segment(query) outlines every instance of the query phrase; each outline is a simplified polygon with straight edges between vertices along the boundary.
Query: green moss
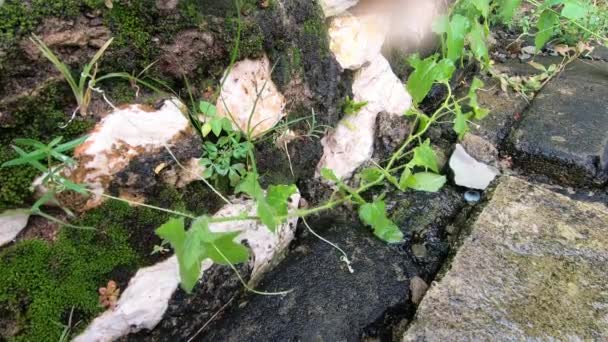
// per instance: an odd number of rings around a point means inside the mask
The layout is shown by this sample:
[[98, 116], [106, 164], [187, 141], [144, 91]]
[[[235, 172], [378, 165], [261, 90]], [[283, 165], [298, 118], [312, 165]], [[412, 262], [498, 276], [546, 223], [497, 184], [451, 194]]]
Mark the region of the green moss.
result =
[[[80, 327], [86, 326], [86, 322], [102, 310], [98, 305], [98, 288], [106, 284], [108, 280], [123, 281], [123, 286], [129, 276], [138, 268], [158, 261], [159, 257], [150, 255], [154, 245], [160, 243], [160, 239], [155, 235], [154, 230], [170, 218], [168, 213], [144, 207], [132, 207], [125, 203], [117, 201], [108, 201], [101, 206], [88, 212], [76, 224], [97, 227], [96, 231], [63, 228], [57, 240], [53, 243], [37, 240], [25, 240], [0, 252], [0, 267], [3, 271], [3, 276], [0, 280], [0, 306], [10, 313], [19, 326], [20, 334], [15, 337], [15, 341], [56, 341], [63, 330], [52, 322], [66, 323], [66, 315], [72, 308], [84, 322]], [[158, 190], [150, 204], [177, 210], [185, 210], [182, 200], [183, 195], [173, 188], [163, 187]], [[128, 274], [121, 279], [115, 279], [117, 269]]]
[[123, 227], [99, 225], [100, 230], [96, 231], [72, 230], [64, 229], [56, 242], [50, 243], [39, 240], [27, 240], [5, 249], [0, 255], [0, 264], [4, 274], [0, 279], [0, 304], [13, 314], [19, 326], [19, 335], [13, 337], [15, 341], [57, 341], [63, 329], [55, 323], [67, 323], [64, 317], [72, 308], [83, 318], [89, 318], [101, 311], [98, 302], [97, 289], [108, 281], [106, 275], [119, 266], [135, 267], [136, 253], [127, 245], [128, 237]]
[[[239, 59], [250, 58], [258, 58], [262, 56], [264, 52], [264, 37], [260, 27], [256, 22], [245, 18], [241, 18], [241, 38], [239, 44]], [[237, 18], [226, 18], [226, 25], [225, 38], [226, 46], [235, 47], [239, 23]]]
[[317, 49], [322, 57], [325, 57], [329, 55], [329, 41], [326, 24], [321, 18], [325, 18], [322, 15], [317, 17], [312, 18], [305, 21], [303, 27], [303, 38], [306, 43], [309, 47]]
[[[30, 138], [48, 142], [57, 136], [63, 136], [66, 141], [75, 138], [89, 130], [93, 125], [93, 121], [89, 119], [78, 119], [72, 122], [68, 127], [63, 129], [59, 128], [67, 119], [64, 109], [66, 105], [65, 101], [71, 101], [72, 97], [68, 88], [61, 84], [51, 84], [37, 95], [22, 98], [15, 102], [10, 104], [10, 118], [0, 123], [0, 164], [18, 156], [10, 146], [14, 138]], [[38, 172], [30, 167], [0, 169], [0, 211], [7, 208], [22, 205], [30, 195], [29, 187]]]

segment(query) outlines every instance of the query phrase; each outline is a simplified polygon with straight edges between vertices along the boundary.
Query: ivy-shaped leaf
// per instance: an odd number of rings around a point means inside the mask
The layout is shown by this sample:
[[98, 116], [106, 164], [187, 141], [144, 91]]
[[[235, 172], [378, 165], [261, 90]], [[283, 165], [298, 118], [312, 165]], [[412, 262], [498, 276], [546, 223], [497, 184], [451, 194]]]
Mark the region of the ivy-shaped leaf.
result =
[[403, 188], [410, 188], [418, 191], [435, 192], [439, 191], [445, 184], [447, 180], [445, 176], [434, 173], [428, 172], [419, 172], [421, 173], [411, 174], [404, 179], [400, 182]]
[[472, 51], [477, 60], [484, 64], [488, 67], [490, 62], [488, 53], [487, 42], [485, 31], [485, 27], [481, 24], [479, 22], [475, 22], [468, 36], [468, 40]]
[[555, 31], [556, 27], [559, 23], [559, 19], [558, 15], [551, 10], [547, 9], [541, 13], [540, 17], [537, 24], [538, 33], [536, 35], [535, 39], [535, 43], [536, 51], [540, 51], [544, 46], [552, 37]]
[[267, 226], [271, 232], [275, 232], [277, 227], [281, 222], [280, 217], [286, 216], [288, 212], [288, 200], [290, 196], [297, 192], [295, 185], [273, 185], [268, 188], [266, 198], [262, 200], [258, 200], [258, 208], [257, 212], [261, 222]]
[[423, 60], [422, 61], [416, 53], [408, 59], [409, 63], [414, 69], [414, 70], [408, 79], [407, 88], [415, 103], [420, 103], [427, 95], [435, 82], [448, 81], [455, 70], [455, 67], [452, 61], [447, 59], [443, 59], [437, 63], [437, 55], [431, 56]]
[[563, 9], [562, 7], [561, 15], [571, 20], [578, 20], [586, 17], [588, 12], [588, 8], [579, 1], [575, 0], [569, 0], [565, 2]]
[[403, 234], [399, 229], [387, 216], [384, 202], [380, 200], [376, 200], [372, 203], [365, 203], [359, 207], [359, 218], [367, 225], [371, 226], [375, 235], [382, 240], [391, 243], [395, 243], [400, 242], [403, 238]]
[[414, 150], [414, 155], [410, 162], [408, 163], [408, 167], [420, 166], [438, 173], [438, 165], [436, 156], [434, 151], [430, 145], [430, 139], [427, 139], [426, 141], [418, 146]]
[[156, 234], [161, 238], [169, 242], [173, 248], [178, 259], [179, 269], [182, 287], [186, 292], [190, 293], [198, 280], [200, 275], [200, 263], [199, 266], [190, 264], [190, 266], [186, 265], [184, 257], [186, 252], [185, 248], [186, 234], [184, 227], [184, 221], [183, 217], [178, 219], [171, 219], [157, 229]]
[[481, 13], [484, 18], [488, 18], [490, 7], [490, 0], [471, 0], [471, 1], [477, 10]]
[[449, 22], [446, 42], [447, 46], [447, 58], [454, 62], [455, 62], [461, 57], [464, 47], [465, 36], [466, 36], [470, 26], [470, 22], [469, 19], [459, 14], [454, 14]]
[[499, 16], [503, 22], [507, 24], [510, 23], [514, 15], [516, 10], [518, 9], [520, 5], [522, 0], [500, 0], [499, 7]]
[[288, 200], [290, 196], [297, 192], [295, 185], [271, 185], [268, 189], [265, 196], [259, 182], [258, 175], [254, 173], [249, 173], [235, 189], [235, 193], [245, 193], [255, 200], [257, 205], [257, 214], [261, 222], [272, 232], [276, 231], [277, 226], [281, 223], [281, 217], [286, 217], [288, 210]]

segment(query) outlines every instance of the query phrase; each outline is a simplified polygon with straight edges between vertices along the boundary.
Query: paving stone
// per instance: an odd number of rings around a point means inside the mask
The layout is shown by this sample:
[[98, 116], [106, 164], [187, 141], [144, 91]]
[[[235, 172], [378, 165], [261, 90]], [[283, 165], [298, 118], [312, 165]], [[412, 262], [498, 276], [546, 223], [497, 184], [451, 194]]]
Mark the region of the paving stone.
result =
[[577, 61], [568, 66], [562, 74], [548, 83], [535, 98], [522, 119], [519, 125], [510, 138], [509, 144], [515, 163], [523, 169], [551, 176], [565, 183], [591, 185], [606, 182], [608, 167], [608, 105], [606, 101], [608, 94], [608, 62]]
[[[384, 328], [398, 323], [408, 310], [412, 315], [410, 280], [415, 278], [414, 290], [417, 301], [423, 291], [419, 283], [430, 281], [447, 255], [448, 246], [443, 227], [464, 206], [461, 194], [448, 187], [438, 194], [417, 193], [412, 192], [390, 196], [386, 207], [407, 237], [404, 244], [388, 245], [374, 237], [368, 228], [361, 225], [355, 215], [333, 212], [322, 218], [308, 220], [309, 224], [322, 236], [343, 248], [352, 260], [354, 273], [350, 273], [344, 263], [340, 261], [337, 251], [324, 242], [309, 234], [301, 239], [301, 243], [276, 269], [266, 276], [257, 289], [263, 291], [294, 290], [283, 297], [254, 295], [249, 297], [208, 330], [207, 335], [199, 337], [201, 341], [359, 341], [364, 336], [387, 338], [392, 333]], [[411, 247], [415, 244], [424, 244], [427, 250], [423, 257], [415, 257]]]
[[608, 336], [608, 270], [605, 265], [608, 260], [608, 208], [605, 204], [578, 201], [515, 177], [505, 177], [497, 187], [491, 200], [472, 225], [471, 231], [452, 261], [450, 271], [428, 291], [419, 308], [414, 321], [405, 334], [403, 341], [559, 341], [606, 340]]

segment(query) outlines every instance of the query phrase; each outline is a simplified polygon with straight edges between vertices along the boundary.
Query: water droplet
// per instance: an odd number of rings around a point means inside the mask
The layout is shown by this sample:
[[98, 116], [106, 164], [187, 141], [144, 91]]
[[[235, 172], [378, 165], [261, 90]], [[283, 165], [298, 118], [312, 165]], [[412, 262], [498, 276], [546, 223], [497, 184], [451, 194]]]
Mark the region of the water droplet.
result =
[[474, 191], [470, 190], [465, 192], [464, 197], [465, 201], [466, 201], [469, 203], [475, 203], [479, 202], [481, 198], [481, 194], [477, 191]]

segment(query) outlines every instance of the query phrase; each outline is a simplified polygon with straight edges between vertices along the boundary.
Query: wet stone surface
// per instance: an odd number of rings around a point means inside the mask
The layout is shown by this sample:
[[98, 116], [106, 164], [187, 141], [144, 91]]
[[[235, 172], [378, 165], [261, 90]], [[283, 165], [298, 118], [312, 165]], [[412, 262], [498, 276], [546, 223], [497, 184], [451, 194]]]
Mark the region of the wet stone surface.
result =
[[511, 136], [509, 144], [515, 163], [523, 169], [550, 176], [562, 182], [577, 185], [603, 184], [608, 178], [608, 119], [608, 106], [605, 99], [608, 94], [608, 62], [577, 61], [569, 65], [563, 73], [548, 83], [534, 100], [522, 119], [518, 127]]
[[608, 275], [605, 265], [608, 258], [608, 209], [605, 204], [578, 201], [515, 177], [504, 177], [494, 193], [492, 199], [472, 225], [471, 233], [457, 253], [447, 274], [428, 291], [416, 314], [416, 319], [404, 336], [403, 341], [489, 340], [605, 340], [608, 335], [608, 301], [606, 280]]
[[[344, 249], [351, 259], [354, 273], [350, 273], [345, 264], [339, 260], [340, 254], [327, 244], [309, 233], [303, 233], [298, 244], [287, 258], [276, 269], [266, 276], [257, 289], [263, 291], [294, 290], [285, 296], [249, 296], [240, 300], [240, 304], [233, 306], [223, 319], [215, 322], [199, 340], [204, 341], [220, 340], [225, 341], [359, 341], [361, 337], [377, 337], [389, 340], [392, 328], [404, 318], [412, 315], [414, 306], [411, 302], [410, 280], [416, 277], [418, 282], [431, 280], [448, 253], [448, 246], [444, 226], [463, 206], [461, 195], [451, 188], [447, 188], [436, 194], [407, 193], [388, 197], [388, 210], [406, 235], [406, 243], [390, 246], [375, 238], [367, 228], [362, 226], [354, 215], [334, 211], [323, 216], [309, 219], [309, 224], [319, 234]], [[426, 252], [421, 254], [414, 251], [413, 245], [424, 246]], [[414, 286], [417, 292], [420, 286]]]

